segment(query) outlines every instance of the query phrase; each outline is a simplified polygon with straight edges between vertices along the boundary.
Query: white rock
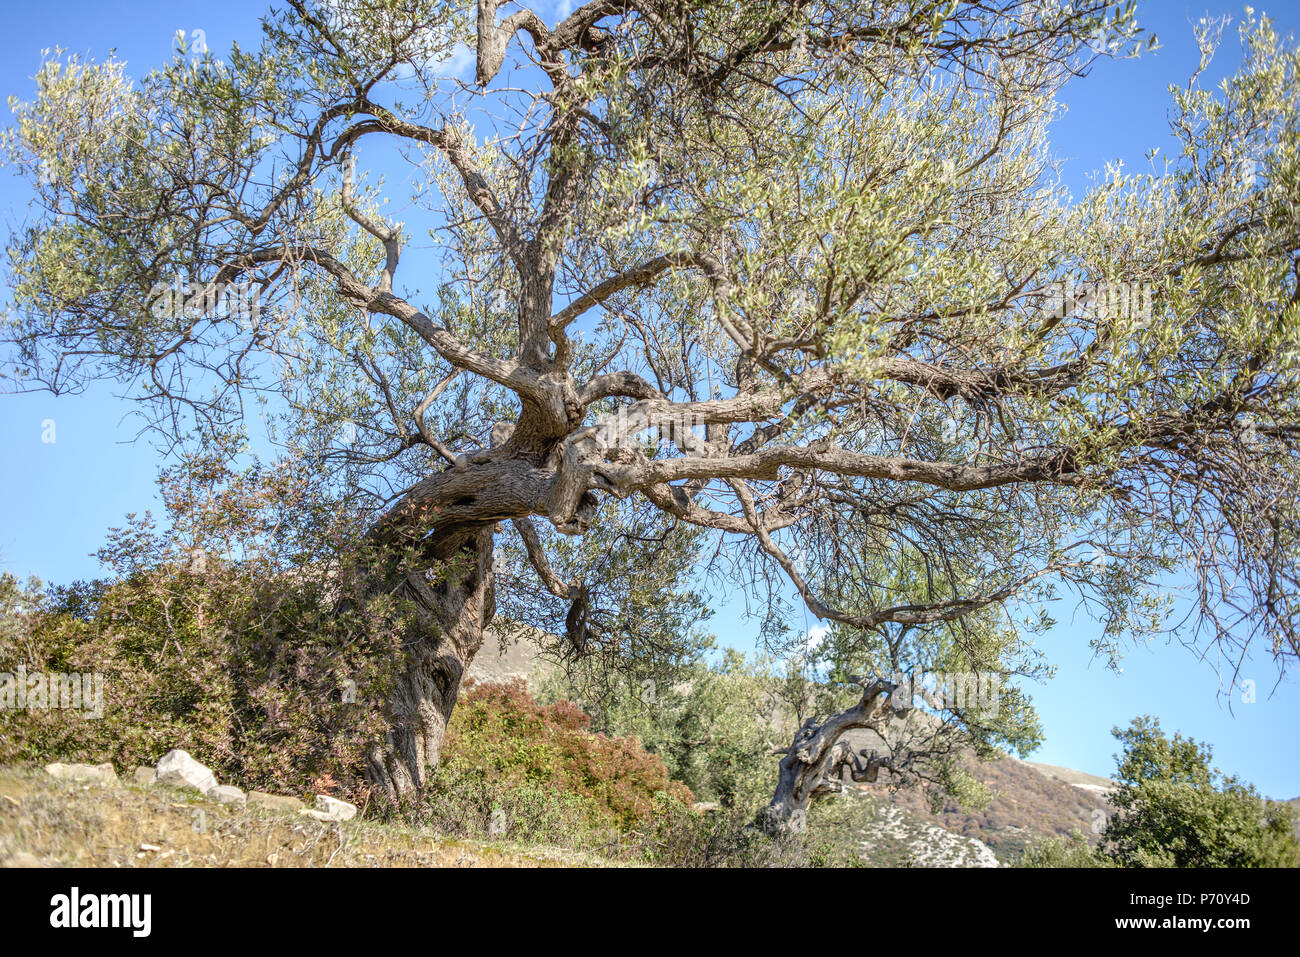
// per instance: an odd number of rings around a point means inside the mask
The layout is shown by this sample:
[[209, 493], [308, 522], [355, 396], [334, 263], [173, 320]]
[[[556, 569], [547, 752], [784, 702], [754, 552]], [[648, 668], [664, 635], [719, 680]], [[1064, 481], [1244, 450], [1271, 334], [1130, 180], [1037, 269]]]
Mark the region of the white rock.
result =
[[358, 811], [355, 805], [324, 795], [317, 795], [314, 804], [314, 810], [326, 816], [321, 820], [342, 821], [350, 820], [355, 817]]
[[242, 805], [246, 803], [246, 794], [239, 788], [232, 785], [219, 785], [205, 792], [205, 797], [219, 803]]
[[115, 769], [111, 763], [103, 763], [98, 765], [80, 764], [67, 764], [57, 762], [46, 765], [45, 771], [53, 777], [63, 780], [88, 781], [109, 784], [115, 784], [117, 780]]
[[212, 771], [196, 760], [183, 750], [174, 749], [162, 757], [156, 767], [156, 779], [158, 783], [166, 784], [176, 787], [190, 787], [204, 794], [217, 786], [217, 781]]

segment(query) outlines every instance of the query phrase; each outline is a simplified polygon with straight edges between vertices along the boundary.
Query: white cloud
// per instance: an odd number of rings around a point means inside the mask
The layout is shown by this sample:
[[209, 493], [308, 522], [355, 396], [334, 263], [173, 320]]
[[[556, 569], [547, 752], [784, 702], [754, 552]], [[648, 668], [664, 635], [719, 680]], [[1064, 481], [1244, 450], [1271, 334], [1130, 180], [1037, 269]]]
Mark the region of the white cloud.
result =
[[817, 625], [808, 629], [805, 637], [807, 646], [811, 649], [817, 647], [829, 633], [830, 625]]
[[438, 75], [451, 76], [466, 80], [472, 73], [476, 63], [476, 52], [467, 45], [458, 43], [450, 55], [444, 59], [430, 63], [430, 69]]

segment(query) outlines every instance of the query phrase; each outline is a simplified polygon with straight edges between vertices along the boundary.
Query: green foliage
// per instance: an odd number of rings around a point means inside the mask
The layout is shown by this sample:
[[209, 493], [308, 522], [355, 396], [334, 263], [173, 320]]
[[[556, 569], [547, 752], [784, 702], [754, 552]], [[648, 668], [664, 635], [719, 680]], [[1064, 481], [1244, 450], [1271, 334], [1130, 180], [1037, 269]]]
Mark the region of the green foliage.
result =
[[1124, 748], [1118, 759], [1119, 788], [1110, 800], [1117, 811], [1103, 834], [1103, 851], [1120, 865], [1137, 867], [1300, 867], [1300, 844], [1295, 835], [1295, 812], [1287, 805], [1261, 799], [1254, 787], [1210, 767], [1211, 749], [1176, 733], [1171, 741], [1161, 730], [1157, 720], [1145, 715], [1134, 720], [1129, 728], [1113, 730]]
[[[363, 803], [367, 795], [363, 771], [367, 747], [386, 729], [376, 703], [386, 701], [390, 674], [376, 669], [376, 662], [400, 662], [399, 631], [377, 617], [365, 623], [356, 609], [339, 614], [314, 579], [251, 581], [234, 566], [216, 566], [200, 574], [177, 566], [138, 571], [121, 581], [80, 584], [46, 594], [0, 574], [0, 672], [24, 663], [30, 672], [103, 672], [105, 700], [102, 718], [62, 710], [7, 709], [0, 713], [0, 763], [55, 760], [111, 761], [121, 769], [154, 762], [171, 747], [183, 747], [211, 766], [220, 779], [259, 789], [302, 794], [327, 790]], [[588, 717], [567, 701], [541, 706], [518, 684], [470, 686], [462, 696], [449, 728], [442, 769], [426, 797], [423, 813], [450, 833], [470, 833], [465, 816], [490, 824], [492, 811], [502, 811], [514, 835], [555, 841], [579, 829], [592, 847], [614, 834], [660, 828], [688, 811], [693, 795], [634, 740], [590, 732]], [[375, 635], [388, 634], [389, 646], [377, 647]]]
[[1051, 838], [1028, 849], [1017, 862], [1022, 867], [1057, 868], [1105, 868], [1118, 866], [1115, 862], [1089, 843], [1081, 832], [1075, 830], [1066, 838]]
[[323, 581], [250, 578], [234, 566], [210, 567], [201, 573], [181, 566], [156, 566], [119, 580], [78, 584], [44, 594], [18, 588], [11, 576], [2, 577], [4, 633], [0, 640], [0, 669], [103, 674], [104, 716], [49, 709], [6, 710], [1, 717], [0, 762], [52, 760], [111, 761], [120, 768], [154, 764], [169, 748], [185, 748], [211, 766], [221, 779], [265, 790], [307, 793], [320, 780], [336, 782], [342, 793], [356, 800], [365, 799], [362, 775], [365, 748], [383, 728], [376, 711], [363, 703], [385, 700], [391, 675], [385, 662], [399, 661], [400, 635], [394, 608], [378, 601], [337, 614]]
[[930, 792], [930, 807], [936, 814], [943, 809], [947, 798], [953, 799], [962, 810], [983, 811], [992, 800], [992, 794], [988, 786], [973, 776], [958, 760], [949, 759], [939, 762], [937, 778], [939, 786]]
[[593, 727], [610, 734], [635, 736], [665, 763], [674, 780], [682, 781], [700, 800], [755, 813], [771, 796], [776, 780], [776, 758], [770, 754], [774, 743], [787, 744], [793, 732], [792, 715], [780, 705], [778, 677], [767, 659], [749, 659], [733, 649], [726, 649], [714, 666], [699, 661], [679, 669], [670, 684], [619, 682], [608, 688], [600, 684], [589, 669], [578, 668], [561, 677], [551, 678], [541, 691], [550, 701], [571, 697], [592, 713]]

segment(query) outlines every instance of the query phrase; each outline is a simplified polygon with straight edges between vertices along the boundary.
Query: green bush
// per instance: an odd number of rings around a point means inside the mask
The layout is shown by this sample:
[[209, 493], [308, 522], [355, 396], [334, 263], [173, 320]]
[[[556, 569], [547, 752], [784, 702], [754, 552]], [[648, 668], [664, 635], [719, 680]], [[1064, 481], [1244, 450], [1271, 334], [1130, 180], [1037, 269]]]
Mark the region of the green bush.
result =
[[1084, 835], [1076, 830], [1067, 838], [1050, 838], [1029, 848], [1017, 862], [1018, 866], [1045, 868], [1105, 868], [1118, 866], [1115, 862], [1089, 843]]
[[1146, 715], [1135, 719], [1129, 728], [1113, 732], [1123, 745], [1117, 776], [1121, 785], [1110, 799], [1116, 811], [1102, 836], [1103, 851], [1120, 865], [1134, 867], [1300, 867], [1300, 844], [1295, 835], [1295, 813], [1288, 805], [1263, 800], [1253, 786], [1210, 767], [1211, 749], [1176, 733], [1171, 740], [1161, 730], [1158, 721]]
[[603, 685], [579, 668], [545, 682], [540, 693], [547, 700], [574, 700], [593, 715], [593, 727], [610, 734], [636, 736], [648, 750], [662, 759], [673, 779], [683, 782], [698, 799], [756, 814], [770, 797], [776, 784], [777, 764], [771, 753], [773, 742], [787, 743], [794, 731], [791, 717], [776, 703], [779, 680], [767, 661], [746, 659], [741, 653], [728, 648], [715, 666], [697, 662], [682, 668], [673, 682], [644, 687], [626, 681]]
[[229, 565], [196, 573], [177, 567], [137, 570], [120, 581], [83, 584], [43, 593], [34, 585], [23, 588], [9, 575], [0, 576], [0, 672], [13, 673], [20, 664], [30, 671], [103, 674], [104, 708], [99, 719], [77, 711], [30, 708], [0, 713], [0, 762], [110, 761], [122, 769], [155, 763], [168, 749], [182, 747], [213, 768], [219, 777], [248, 787], [296, 793], [325, 789], [364, 802], [363, 760], [365, 745], [383, 730], [376, 711], [360, 702], [386, 700], [390, 677], [382, 663], [400, 661], [399, 634], [392, 609], [377, 601], [338, 615], [321, 584], [282, 578], [257, 581]]

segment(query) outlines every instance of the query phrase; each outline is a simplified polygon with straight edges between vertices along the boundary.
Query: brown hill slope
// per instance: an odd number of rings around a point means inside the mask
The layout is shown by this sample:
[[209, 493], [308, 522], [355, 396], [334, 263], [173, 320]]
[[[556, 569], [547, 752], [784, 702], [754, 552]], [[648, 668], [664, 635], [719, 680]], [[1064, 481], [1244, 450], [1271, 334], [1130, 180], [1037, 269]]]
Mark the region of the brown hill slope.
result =
[[930, 809], [926, 796], [915, 789], [899, 790], [888, 795], [889, 802], [922, 819], [964, 836], [978, 839], [989, 845], [1003, 861], [1013, 860], [1030, 844], [1045, 837], [1066, 836], [1075, 829], [1091, 839], [1110, 811], [1101, 793], [1085, 789], [1045, 774], [1034, 764], [1008, 757], [990, 763], [970, 762], [967, 769], [990, 789], [993, 797], [983, 810], [965, 810], [949, 799], [937, 813]]

